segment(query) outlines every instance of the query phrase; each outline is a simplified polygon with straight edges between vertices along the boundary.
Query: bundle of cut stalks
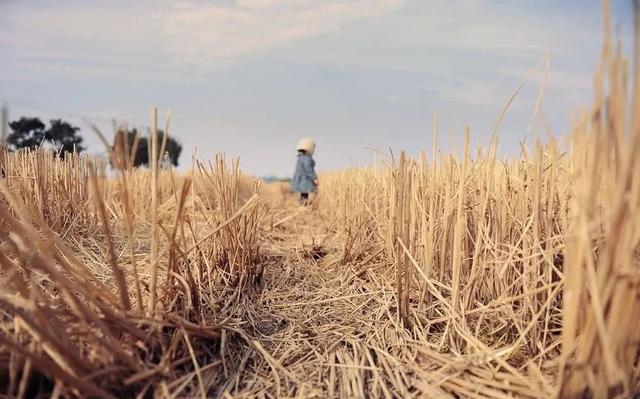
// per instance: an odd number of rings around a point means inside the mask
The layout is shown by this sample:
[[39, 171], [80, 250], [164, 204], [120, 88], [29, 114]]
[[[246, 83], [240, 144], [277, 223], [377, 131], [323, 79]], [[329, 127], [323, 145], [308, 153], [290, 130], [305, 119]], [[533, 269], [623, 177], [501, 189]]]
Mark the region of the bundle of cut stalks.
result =
[[[84, 230], [86, 234], [94, 233], [96, 225], [91, 220], [91, 213], [88, 206], [91, 192], [88, 182], [89, 170], [84, 159], [72, 152], [60, 160], [52, 151], [39, 151], [34, 153], [25, 151], [21, 151], [6, 156], [5, 167], [5, 174], [6, 182], [13, 192], [32, 205], [33, 210], [39, 212], [39, 216], [52, 228], [57, 231], [62, 231], [70, 229], [76, 232]], [[97, 160], [94, 166], [101, 177], [105, 174], [105, 166]]]
[[222, 157], [218, 158], [216, 168], [194, 178], [204, 190], [204, 181], [219, 181], [220, 185], [206, 186], [207, 192], [196, 192], [192, 184], [193, 176], [177, 177], [170, 171], [160, 171], [155, 159], [150, 171], [135, 169], [121, 160], [128, 156], [116, 147], [111, 155], [117, 170], [117, 178], [106, 177], [104, 166], [93, 160], [72, 155], [62, 159], [46, 151], [6, 153], [6, 178], [0, 181], [0, 304], [3, 322], [0, 331], [0, 355], [4, 360], [0, 374], [6, 395], [28, 397], [48, 392], [58, 395], [117, 397], [154, 393], [158, 395], [203, 395], [216, 381], [222, 325], [234, 326], [233, 319], [224, 321], [221, 306], [230, 272], [236, 282], [255, 279], [258, 236], [256, 226], [261, 215], [261, 203], [255, 195], [244, 202], [236, 195], [239, 190], [257, 192], [258, 184], [239, 177], [236, 165], [229, 174]]
[[[545, 143], [537, 142], [531, 155], [523, 151], [521, 158], [501, 161], [496, 158], [496, 142], [473, 158], [469, 155], [467, 132], [462, 160], [452, 156], [439, 157], [435, 143], [430, 162], [424, 154], [415, 162], [403, 154], [389, 166], [379, 166], [328, 175], [322, 178], [324, 209], [334, 209], [348, 245], [344, 255], [359, 274], [369, 269], [367, 262], [382, 258], [394, 272], [397, 317], [417, 333], [428, 335], [437, 353], [484, 355], [484, 367], [508, 374], [508, 378], [527, 382], [528, 389], [551, 395], [553, 391], [564, 397], [626, 397], [639, 392], [640, 240], [640, 108], [638, 22], [631, 85], [627, 80], [628, 61], [611, 45], [607, 9], [605, 5], [605, 40], [601, 67], [596, 76], [596, 102], [590, 111], [582, 111], [574, 124], [569, 153], [563, 153], [555, 139]], [[437, 133], [437, 119], [434, 125], [434, 144]], [[631, 101], [626, 90], [632, 88]]]

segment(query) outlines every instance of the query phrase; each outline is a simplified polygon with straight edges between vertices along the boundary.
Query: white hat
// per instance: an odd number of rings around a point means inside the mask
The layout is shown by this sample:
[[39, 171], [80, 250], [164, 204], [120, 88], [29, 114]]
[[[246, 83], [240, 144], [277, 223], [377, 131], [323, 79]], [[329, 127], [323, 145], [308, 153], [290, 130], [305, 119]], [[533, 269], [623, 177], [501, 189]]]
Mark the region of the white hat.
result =
[[296, 149], [299, 150], [303, 150], [310, 154], [311, 155], [314, 153], [315, 149], [315, 142], [313, 139], [309, 138], [302, 138], [298, 143]]

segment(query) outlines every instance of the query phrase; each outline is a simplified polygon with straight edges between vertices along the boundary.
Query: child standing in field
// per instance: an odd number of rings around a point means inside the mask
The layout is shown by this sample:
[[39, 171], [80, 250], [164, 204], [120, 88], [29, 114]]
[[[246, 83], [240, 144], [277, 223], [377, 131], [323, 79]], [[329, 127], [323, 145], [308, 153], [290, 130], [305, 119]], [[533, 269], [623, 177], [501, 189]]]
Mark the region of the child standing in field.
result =
[[297, 148], [298, 154], [295, 171], [292, 180], [292, 191], [300, 193], [300, 203], [304, 205], [308, 205], [309, 194], [317, 191], [317, 184], [318, 186], [317, 176], [314, 169], [315, 167], [315, 162], [312, 156], [315, 149], [315, 143], [313, 139], [307, 138], [303, 138], [298, 143]]

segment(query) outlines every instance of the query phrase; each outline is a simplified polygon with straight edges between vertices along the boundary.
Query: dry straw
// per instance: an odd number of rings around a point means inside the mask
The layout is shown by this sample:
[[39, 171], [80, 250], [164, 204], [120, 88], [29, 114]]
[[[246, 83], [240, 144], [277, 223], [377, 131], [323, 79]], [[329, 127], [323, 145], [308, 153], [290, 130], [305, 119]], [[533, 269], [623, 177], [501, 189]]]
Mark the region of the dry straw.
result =
[[[113, 145], [102, 135], [115, 174], [108, 175], [105, 164], [72, 154], [62, 159], [45, 151], [6, 153], [0, 189], [0, 346], [2, 390], [7, 396], [184, 397], [468, 397], [472, 398], [549, 397], [631, 397], [640, 393], [639, 332], [640, 302], [640, 70], [637, 3], [631, 75], [619, 43], [611, 41], [608, 5], [604, 4], [605, 38], [592, 108], [579, 111], [566, 147], [553, 138], [523, 149], [520, 158], [497, 159], [497, 134], [486, 149], [471, 152], [467, 128], [462, 153], [445, 155], [437, 149], [438, 121], [434, 118], [432, 155], [382, 157], [372, 166], [321, 175], [321, 191], [314, 209], [299, 209], [278, 184], [262, 186], [220, 155], [210, 162], [194, 161], [192, 171], [182, 174], [158, 168], [170, 121], [161, 140], [157, 136], [157, 110], [152, 115], [150, 170], [132, 168], [139, 137], [129, 144], [126, 126], [117, 126]], [[498, 125], [517, 91], [504, 106]], [[539, 113], [542, 90], [534, 112]]]
[[[44, 151], [11, 153], [6, 156], [6, 177], [0, 181], [0, 256], [1, 274], [0, 305], [4, 319], [0, 337], [6, 362], [6, 394], [24, 397], [35, 395], [47, 387], [35, 383], [44, 376], [54, 383], [55, 391], [79, 396], [118, 397], [157, 390], [158, 382], [170, 392], [188, 392], [188, 386], [167, 388], [172, 378], [179, 379], [207, 358], [219, 343], [222, 317], [213, 306], [229, 279], [229, 257], [215, 251], [206, 259], [190, 249], [200, 246], [210, 247], [209, 241], [220, 242], [228, 253], [238, 254], [237, 246], [226, 248], [228, 242], [220, 239], [221, 232], [242, 239], [250, 234], [244, 226], [256, 223], [261, 205], [255, 196], [244, 204], [239, 196], [228, 198], [228, 186], [256, 191], [258, 186], [244, 177], [242, 183], [236, 166], [233, 174], [226, 173], [222, 185], [210, 187], [206, 194], [192, 192], [190, 178], [178, 178], [170, 171], [132, 169], [126, 146], [118, 139], [109, 154], [118, 176], [106, 177], [104, 164], [72, 154], [63, 159]], [[256, 279], [254, 268], [258, 257], [257, 243], [246, 254], [233, 258], [234, 282]], [[208, 261], [215, 267], [207, 272], [194, 273], [193, 265]], [[204, 196], [215, 199], [213, 208], [204, 209]], [[204, 392], [203, 380], [199, 379], [196, 391]], [[218, 160], [219, 169], [225, 166], [221, 156]], [[223, 170], [208, 174], [211, 179]], [[191, 204], [188, 197], [197, 197]]]

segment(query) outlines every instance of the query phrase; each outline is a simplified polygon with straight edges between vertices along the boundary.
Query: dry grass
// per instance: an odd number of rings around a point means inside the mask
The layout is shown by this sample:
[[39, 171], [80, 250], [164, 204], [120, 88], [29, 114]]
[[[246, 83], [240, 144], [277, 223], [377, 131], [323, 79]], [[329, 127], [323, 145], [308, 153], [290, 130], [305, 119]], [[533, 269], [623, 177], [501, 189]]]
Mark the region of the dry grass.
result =
[[[595, 105], [578, 113], [566, 146], [551, 138], [511, 159], [497, 159], [497, 137], [487, 148], [471, 154], [468, 131], [461, 156], [439, 154], [435, 121], [432, 153], [413, 160], [404, 153], [367, 168], [341, 171], [321, 176], [321, 193], [311, 208], [300, 208], [283, 184], [262, 185], [219, 156], [209, 164], [195, 160], [191, 172], [182, 174], [160, 169], [156, 159], [149, 170], [131, 168], [133, 149], [121, 139], [109, 155], [114, 172], [92, 159], [70, 156], [62, 160], [46, 152], [3, 154], [0, 207], [0, 388], [9, 397], [412, 397], [630, 397], [640, 393], [640, 213], [640, 91], [637, 53], [629, 85], [626, 62], [609, 39], [604, 41], [601, 69], [596, 73]], [[157, 114], [154, 110], [151, 149], [164, 146], [166, 138], [156, 137]]]
[[[186, 394], [197, 385], [182, 384], [192, 370], [199, 370], [199, 364], [215, 361], [221, 335], [221, 323], [232, 327], [237, 321], [223, 320], [226, 292], [240, 292], [244, 278], [259, 279], [257, 237], [247, 226], [256, 226], [263, 206], [256, 195], [241, 203], [237, 193], [239, 187], [237, 165], [227, 172], [220, 157], [215, 170], [200, 169], [197, 175], [177, 178], [169, 171], [159, 171], [158, 184], [153, 185], [154, 171], [119, 169], [117, 178], [105, 177], [104, 170], [89, 159], [68, 157], [63, 161], [46, 152], [7, 154], [6, 177], [0, 185], [4, 200], [0, 203], [0, 231], [2, 275], [2, 354], [5, 366], [6, 395], [31, 396], [46, 388], [35, 385], [34, 381], [53, 381], [55, 390], [82, 395], [110, 397], [155, 391]], [[217, 186], [207, 186], [212, 176], [220, 180]], [[196, 386], [201, 393], [205, 389], [202, 382]], [[249, 190], [257, 193], [258, 187], [255, 183]], [[239, 247], [238, 242], [252, 245]]]
[[[330, 209], [348, 244], [344, 254], [362, 277], [379, 278], [380, 271], [371, 271], [372, 256], [384, 264], [385, 281], [395, 281], [394, 317], [407, 328], [408, 339], [452, 356], [450, 362], [462, 356], [480, 355], [482, 368], [501, 372], [511, 386], [522, 383], [520, 395], [576, 397], [588, 392], [595, 397], [628, 396], [639, 391], [638, 352], [640, 337], [637, 321], [640, 314], [639, 255], [640, 165], [640, 109], [636, 106], [640, 96], [637, 71], [630, 86], [626, 78], [627, 62], [608, 40], [604, 42], [602, 67], [596, 76], [596, 100], [593, 107], [578, 114], [566, 153], [555, 140], [536, 144], [531, 154], [524, 150], [519, 159], [496, 160], [496, 142], [473, 157], [469, 154], [467, 135], [461, 160], [453, 156], [438, 156], [434, 146], [431, 162], [423, 155], [415, 162], [402, 154], [385, 165], [333, 174], [322, 178], [324, 209]], [[497, 381], [490, 379], [474, 384], [474, 394], [494, 398]], [[631, 97], [625, 91], [632, 86]], [[470, 397], [472, 392], [458, 392]]]

